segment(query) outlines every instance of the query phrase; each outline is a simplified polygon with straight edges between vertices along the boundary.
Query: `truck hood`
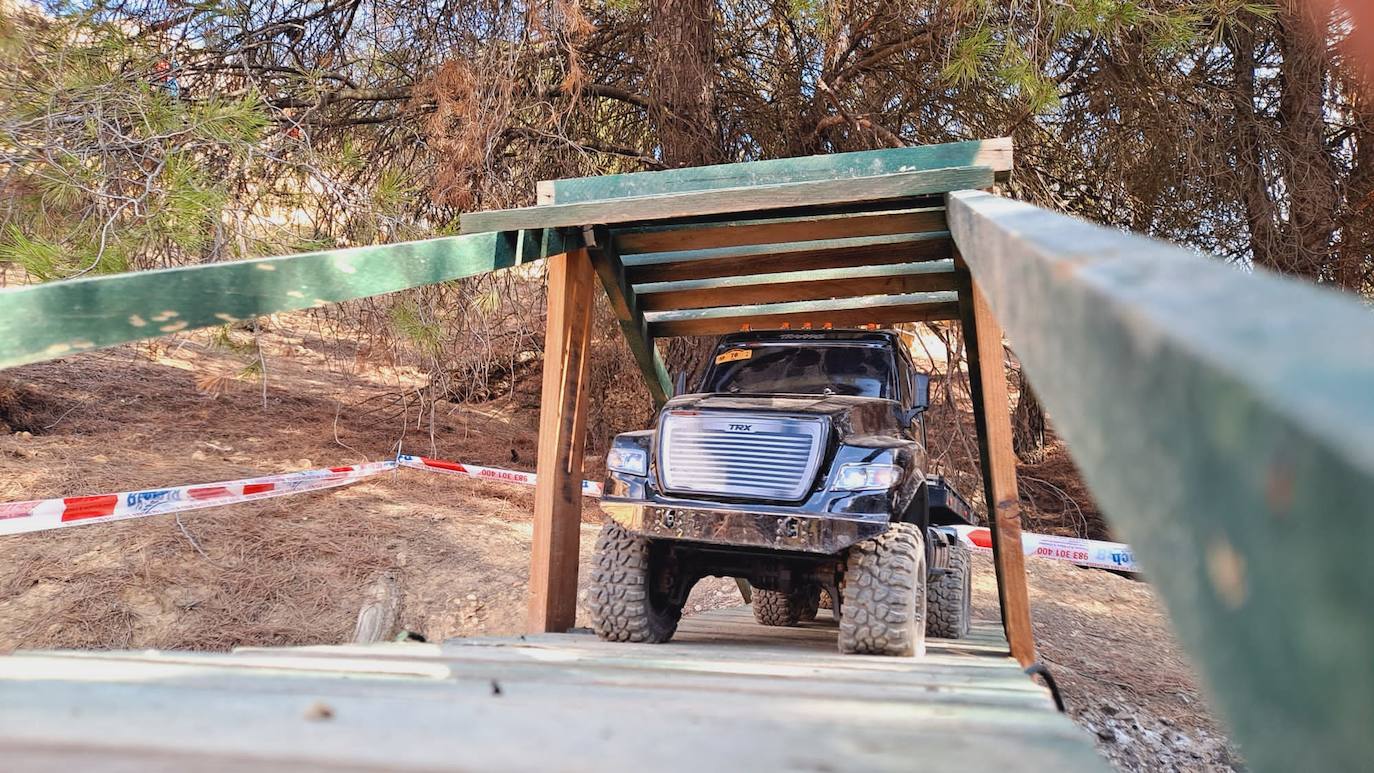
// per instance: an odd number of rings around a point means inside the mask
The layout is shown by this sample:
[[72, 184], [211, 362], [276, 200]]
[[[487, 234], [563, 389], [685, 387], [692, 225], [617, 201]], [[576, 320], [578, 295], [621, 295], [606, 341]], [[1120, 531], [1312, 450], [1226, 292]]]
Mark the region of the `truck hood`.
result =
[[895, 401], [879, 398], [835, 395], [751, 395], [718, 393], [681, 395], [668, 401], [663, 409], [664, 414], [676, 411], [734, 412], [754, 414], [777, 414], [827, 417], [841, 438], [853, 435], [896, 435], [902, 430], [901, 406]]

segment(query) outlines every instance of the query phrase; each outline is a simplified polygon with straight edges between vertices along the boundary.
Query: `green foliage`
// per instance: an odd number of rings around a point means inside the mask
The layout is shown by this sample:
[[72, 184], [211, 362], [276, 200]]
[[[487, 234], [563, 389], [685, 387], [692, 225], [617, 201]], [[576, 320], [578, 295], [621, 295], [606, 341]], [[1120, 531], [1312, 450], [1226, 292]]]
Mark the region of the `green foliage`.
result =
[[394, 303], [390, 310], [390, 317], [393, 329], [401, 337], [409, 341], [429, 357], [438, 357], [442, 354], [445, 337], [442, 325], [437, 320], [429, 319], [417, 300], [413, 298], [403, 298]]
[[215, 253], [215, 237], [231, 195], [230, 184], [252, 157], [270, 122], [265, 107], [255, 91], [232, 97], [185, 98], [173, 84], [175, 75], [165, 58], [145, 37], [131, 37], [126, 26], [101, 22], [89, 15], [75, 14], [37, 21], [8, 21], [0, 35], [0, 141], [11, 161], [0, 180], [0, 225], [0, 259], [20, 265], [30, 277], [45, 281], [83, 274], [230, 256]]
[[44, 281], [56, 278], [60, 275], [60, 267], [66, 264], [65, 251], [61, 245], [36, 236], [28, 236], [16, 226], [10, 225], [0, 242], [0, 261], [10, 262], [19, 266], [32, 276]]
[[953, 53], [949, 58], [942, 71], [943, 76], [954, 83], [959, 84], [975, 80], [984, 72], [985, 64], [993, 55], [998, 46], [989, 27], [978, 26], [972, 33], [961, 38], [956, 42]]

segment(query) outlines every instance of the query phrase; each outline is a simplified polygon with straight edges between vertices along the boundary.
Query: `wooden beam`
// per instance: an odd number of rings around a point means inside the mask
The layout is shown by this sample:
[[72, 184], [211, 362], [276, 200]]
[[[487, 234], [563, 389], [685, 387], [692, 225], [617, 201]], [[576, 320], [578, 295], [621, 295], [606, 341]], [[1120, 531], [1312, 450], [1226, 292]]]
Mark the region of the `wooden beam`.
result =
[[542, 181], [537, 187], [539, 204], [569, 203], [677, 192], [696, 191], [832, 179], [843, 179], [889, 173], [961, 166], [984, 166], [994, 170], [998, 180], [1007, 180], [1013, 164], [1013, 143], [1010, 137], [992, 139], [717, 165], [664, 171]]
[[661, 407], [672, 394], [673, 389], [671, 379], [648, 331], [642, 311], [644, 307], [625, 277], [625, 268], [611, 241], [609, 233], [602, 227], [592, 231], [587, 241], [593, 265], [607, 294], [608, 299], [656, 406]]
[[707, 335], [717, 335], [740, 330], [744, 324], [756, 330], [785, 327], [821, 329], [827, 325], [838, 328], [902, 322], [958, 319], [957, 293], [948, 292], [850, 298], [830, 301], [818, 301], [686, 310], [646, 314], [651, 334], [657, 337]]
[[752, 275], [636, 285], [633, 290], [637, 294], [639, 309], [655, 311], [831, 299], [835, 298], [958, 290], [958, 284], [952, 260]]
[[[404, 243], [353, 248], [269, 258], [99, 276], [0, 290], [0, 368], [65, 356], [88, 350], [285, 311], [309, 308], [467, 277], [516, 264], [516, 234], [487, 233]], [[567, 248], [561, 235], [551, 233], [531, 242], [527, 259]]]
[[1374, 313], [1357, 297], [1250, 267], [1241, 268], [1168, 244], [976, 191], [949, 195], [949, 221], [961, 252], [1115, 535], [1130, 544], [1251, 768], [1258, 770], [1361, 770], [1374, 758], [1374, 670], [1369, 667], [1374, 646], [1374, 560], [1374, 517]]
[[706, 279], [730, 276], [742, 276], [785, 272], [857, 267], [950, 259], [953, 253], [953, 244], [947, 232], [925, 233], [801, 242], [760, 247], [742, 247], [669, 252], [625, 257], [628, 279], [635, 284]]
[[1005, 367], [1002, 331], [981, 290], [965, 271], [961, 271], [960, 313], [968, 360], [968, 370], [978, 441], [989, 527], [992, 534], [994, 561], [1002, 618], [1012, 655], [1026, 668], [1035, 662], [1036, 658], [1022, 545], [1020, 505]]
[[758, 212], [835, 204], [902, 200], [946, 191], [991, 186], [995, 175], [989, 167], [962, 166], [837, 180], [833, 179], [632, 197], [607, 200], [468, 213], [460, 218], [460, 228], [463, 233], [658, 221], [726, 213]]
[[619, 230], [613, 233], [616, 247], [622, 255], [729, 247], [939, 231], [947, 230], [943, 207], [923, 208], [735, 221], [699, 225], [649, 226]]
[[527, 627], [530, 632], [562, 632], [571, 628], [575, 621], [581, 511], [581, 485], [585, 440], [587, 392], [585, 387], [596, 274], [585, 248], [549, 257], [548, 292], [549, 299], [543, 371]]

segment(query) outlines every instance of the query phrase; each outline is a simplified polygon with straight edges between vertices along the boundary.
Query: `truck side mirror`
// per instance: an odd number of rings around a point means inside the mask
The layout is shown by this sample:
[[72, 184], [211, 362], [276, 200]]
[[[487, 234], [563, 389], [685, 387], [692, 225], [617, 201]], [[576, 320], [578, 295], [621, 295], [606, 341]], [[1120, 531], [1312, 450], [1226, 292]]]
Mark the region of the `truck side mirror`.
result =
[[675, 378], [673, 396], [678, 396], [684, 394], [686, 390], [687, 379], [688, 375], [685, 370], [679, 372]]
[[913, 376], [913, 408], [915, 413], [922, 412], [928, 408], [930, 403], [930, 375], [916, 372]]

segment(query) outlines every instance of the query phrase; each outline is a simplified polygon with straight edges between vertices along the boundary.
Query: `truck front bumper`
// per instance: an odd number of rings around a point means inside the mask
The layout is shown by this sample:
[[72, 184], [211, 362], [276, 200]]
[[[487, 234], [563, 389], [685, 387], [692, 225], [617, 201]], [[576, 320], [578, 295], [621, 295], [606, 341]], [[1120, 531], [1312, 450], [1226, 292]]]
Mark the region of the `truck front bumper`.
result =
[[853, 544], [883, 533], [888, 527], [887, 520], [866, 520], [794, 513], [759, 512], [729, 508], [686, 506], [603, 497], [601, 504], [603, 511], [619, 524], [632, 532], [656, 539], [669, 539], [712, 544], [828, 554], [835, 554]]

